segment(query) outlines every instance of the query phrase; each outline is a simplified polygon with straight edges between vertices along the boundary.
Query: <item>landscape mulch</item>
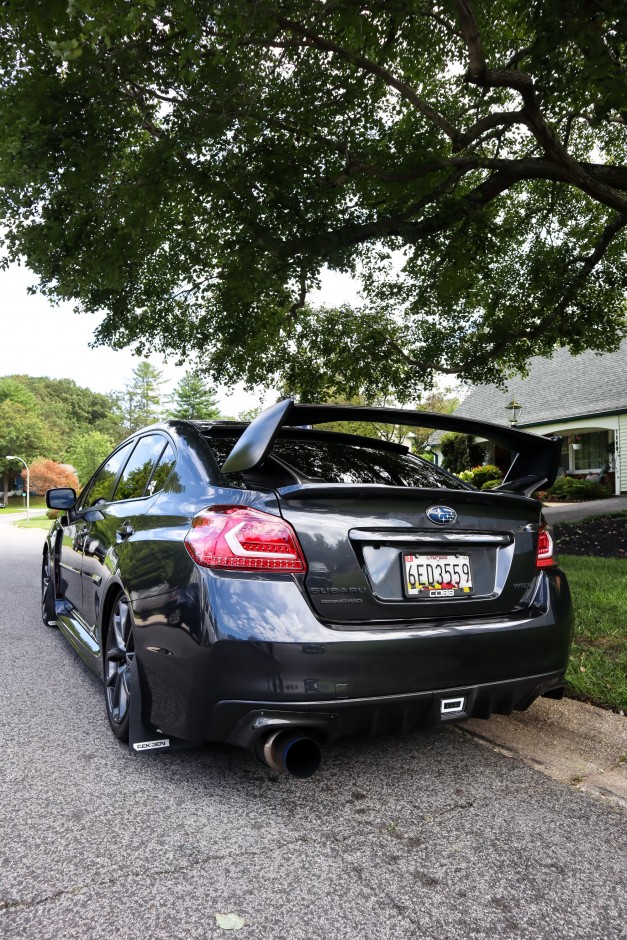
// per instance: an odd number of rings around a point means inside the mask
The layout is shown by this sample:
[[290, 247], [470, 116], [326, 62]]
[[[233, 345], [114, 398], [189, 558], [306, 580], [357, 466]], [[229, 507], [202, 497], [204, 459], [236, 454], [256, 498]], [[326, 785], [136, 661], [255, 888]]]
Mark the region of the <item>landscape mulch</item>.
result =
[[627, 513], [620, 513], [603, 517], [591, 518], [574, 523], [558, 523], [554, 525], [554, 536], [559, 554], [614, 558], [627, 558]]

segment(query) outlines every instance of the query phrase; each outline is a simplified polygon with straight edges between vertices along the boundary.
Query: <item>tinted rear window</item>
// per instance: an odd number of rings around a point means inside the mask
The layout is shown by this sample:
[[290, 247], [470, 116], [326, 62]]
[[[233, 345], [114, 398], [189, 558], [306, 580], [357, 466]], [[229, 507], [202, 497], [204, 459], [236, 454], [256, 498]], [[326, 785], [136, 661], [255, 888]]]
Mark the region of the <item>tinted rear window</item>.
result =
[[[340, 441], [277, 439], [271, 453], [298, 471], [298, 475], [312, 478], [328, 483], [378, 484], [415, 487], [458, 489], [466, 489], [462, 482], [431, 464], [409, 454], [385, 451]], [[218, 438], [210, 440], [217, 462], [221, 465], [234, 445], [235, 438]]]

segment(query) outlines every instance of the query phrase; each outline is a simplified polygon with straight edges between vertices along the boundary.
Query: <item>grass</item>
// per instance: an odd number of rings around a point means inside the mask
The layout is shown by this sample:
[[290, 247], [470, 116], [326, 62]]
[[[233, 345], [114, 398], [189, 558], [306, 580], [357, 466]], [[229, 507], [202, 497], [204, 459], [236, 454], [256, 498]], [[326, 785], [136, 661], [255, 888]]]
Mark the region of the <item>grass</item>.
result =
[[560, 564], [566, 573], [573, 596], [575, 612], [575, 633], [567, 677], [568, 688], [570, 696], [627, 713], [627, 560], [621, 559], [560, 555]]
[[[8, 507], [0, 509], [0, 514], [7, 514], [25, 511], [25, 500], [20, 496], [9, 497]], [[35, 509], [46, 508], [45, 497], [39, 496], [32, 496], [30, 500], [30, 508]]]
[[24, 519], [13, 523], [13, 525], [20, 528], [41, 529], [48, 531], [53, 521], [44, 516], [28, 520], [28, 522]]

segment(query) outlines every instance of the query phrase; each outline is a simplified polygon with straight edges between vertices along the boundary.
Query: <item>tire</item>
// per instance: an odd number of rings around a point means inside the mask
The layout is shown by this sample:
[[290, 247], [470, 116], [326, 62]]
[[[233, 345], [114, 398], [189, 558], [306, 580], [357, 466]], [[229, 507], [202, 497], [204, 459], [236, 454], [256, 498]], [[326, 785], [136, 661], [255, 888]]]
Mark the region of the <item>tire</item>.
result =
[[134, 659], [132, 620], [129, 601], [125, 594], [120, 594], [115, 601], [109, 619], [106, 637], [104, 666], [105, 682], [105, 696], [107, 716], [112, 732], [117, 739], [124, 742], [128, 741], [130, 712], [130, 668]]
[[55, 587], [49, 553], [47, 549], [44, 553], [42, 563], [41, 588], [41, 610], [43, 623], [47, 626], [53, 628], [57, 627], [57, 620], [55, 604]]

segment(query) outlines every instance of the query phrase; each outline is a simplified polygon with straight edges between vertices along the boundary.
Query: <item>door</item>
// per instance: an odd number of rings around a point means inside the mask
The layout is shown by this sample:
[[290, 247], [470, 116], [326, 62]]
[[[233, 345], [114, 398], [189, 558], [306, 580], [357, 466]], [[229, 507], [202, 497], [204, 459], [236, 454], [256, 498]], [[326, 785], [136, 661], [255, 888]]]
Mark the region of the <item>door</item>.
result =
[[91, 633], [95, 633], [100, 614], [100, 603], [108, 580], [118, 566], [120, 555], [132, 544], [135, 533], [146, 526], [145, 517], [156, 496], [156, 489], [150, 485], [156, 465], [169, 441], [161, 434], [149, 434], [136, 439], [135, 446], [119, 474], [115, 488], [106, 504], [101, 504], [97, 514], [88, 522], [83, 558], [83, 604], [84, 618]]
[[112, 495], [120, 471], [131, 452], [134, 441], [125, 445], [112, 454], [97, 472], [79, 498], [76, 509], [72, 511], [71, 523], [64, 528], [60, 557], [61, 577], [61, 590], [66, 600], [72, 605], [75, 613], [81, 621], [86, 622], [84, 607], [85, 594], [84, 581], [84, 565], [85, 553], [89, 550], [89, 531], [91, 523], [100, 516], [100, 509]]

